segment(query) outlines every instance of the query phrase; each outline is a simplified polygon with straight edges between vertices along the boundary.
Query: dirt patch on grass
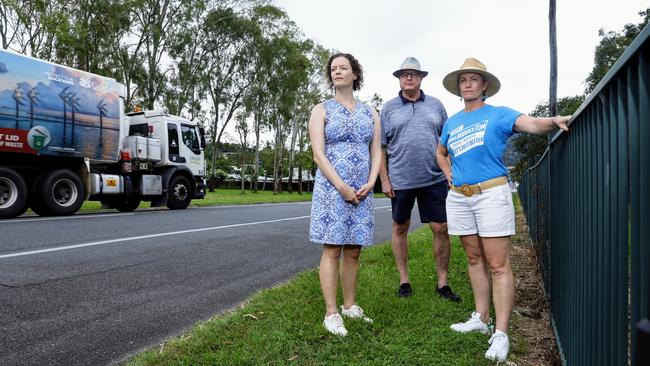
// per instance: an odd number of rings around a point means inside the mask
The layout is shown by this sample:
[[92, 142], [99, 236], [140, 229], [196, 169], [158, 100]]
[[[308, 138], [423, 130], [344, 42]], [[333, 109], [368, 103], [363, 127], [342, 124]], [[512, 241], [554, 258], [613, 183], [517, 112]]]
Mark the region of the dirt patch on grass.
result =
[[515, 361], [518, 366], [531, 365], [562, 365], [550, 320], [550, 310], [545, 297], [541, 273], [538, 264], [536, 252], [528, 233], [528, 228], [523, 210], [518, 209], [516, 215], [517, 234], [512, 237], [511, 254], [515, 285], [515, 294], [514, 309], [512, 317], [511, 330], [520, 339], [514, 339], [514, 348]]

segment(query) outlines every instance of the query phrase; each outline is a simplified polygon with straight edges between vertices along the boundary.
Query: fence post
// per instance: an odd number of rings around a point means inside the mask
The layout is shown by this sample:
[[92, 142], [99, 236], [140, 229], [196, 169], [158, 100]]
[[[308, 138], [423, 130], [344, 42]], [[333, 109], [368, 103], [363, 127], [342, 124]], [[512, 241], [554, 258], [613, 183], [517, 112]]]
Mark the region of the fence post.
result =
[[642, 319], [637, 325], [637, 345], [636, 366], [643, 366], [650, 365], [650, 321], [647, 319]]

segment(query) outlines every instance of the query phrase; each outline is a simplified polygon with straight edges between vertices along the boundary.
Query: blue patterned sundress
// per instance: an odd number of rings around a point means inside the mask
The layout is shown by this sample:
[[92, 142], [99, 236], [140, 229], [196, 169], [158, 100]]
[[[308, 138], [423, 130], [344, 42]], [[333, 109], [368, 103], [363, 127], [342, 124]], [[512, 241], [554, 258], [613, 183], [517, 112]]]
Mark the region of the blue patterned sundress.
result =
[[[355, 110], [351, 112], [335, 100], [331, 99], [324, 102], [326, 114], [325, 121], [325, 154], [343, 181], [356, 190], [368, 182], [371, 163], [369, 149], [373, 137], [374, 125], [373, 117], [370, 107], [357, 101]], [[360, 245], [365, 246], [372, 245], [374, 230], [374, 219], [372, 197], [372, 192], [356, 206], [346, 202], [335, 188], [318, 169], [316, 174], [312, 200], [310, 234], [310, 240], [317, 243], [341, 245]]]

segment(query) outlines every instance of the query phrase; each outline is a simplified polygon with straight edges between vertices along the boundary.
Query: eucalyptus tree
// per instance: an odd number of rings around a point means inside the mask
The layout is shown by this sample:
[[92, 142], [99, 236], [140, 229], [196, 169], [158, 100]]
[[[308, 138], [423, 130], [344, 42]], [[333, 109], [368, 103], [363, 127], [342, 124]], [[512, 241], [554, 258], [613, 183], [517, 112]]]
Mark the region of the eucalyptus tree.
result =
[[247, 60], [252, 50], [253, 39], [259, 31], [257, 25], [244, 14], [237, 13], [234, 8], [220, 8], [212, 11], [208, 14], [203, 27], [207, 57], [207, 67], [204, 71], [206, 76], [202, 79], [215, 111], [214, 120], [214, 141], [219, 142], [227, 126], [233, 117], [236, 110], [242, 106], [245, 93], [252, 83], [252, 75], [247, 66]]
[[165, 78], [160, 69], [164, 59], [168, 56], [168, 52], [175, 34], [191, 20], [196, 12], [204, 7], [204, 0], [132, 0], [134, 4], [130, 13], [131, 31], [127, 38], [132, 41], [127, 53], [122, 55], [128, 58], [123, 59], [125, 66], [134, 67], [138, 61], [142, 61], [142, 66], [146, 74], [140, 86], [139, 92], [144, 107], [150, 109], [154, 108], [156, 101], [163, 95], [165, 84]]
[[[4, 49], [11, 49], [20, 52], [21, 50], [16, 48], [21, 36], [24, 34], [25, 25], [23, 21], [26, 18], [30, 18], [30, 12], [34, 9], [33, 4], [35, 2], [25, 2], [18, 0], [3, 0], [0, 4], [0, 46]], [[26, 16], [22, 15], [27, 12]], [[21, 53], [25, 53], [23, 49]]]
[[[312, 107], [317, 103], [319, 98], [309, 91], [307, 82], [297, 89], [296, 100], [294, 104], [293, 112], [290, 119], [290, 139], [289, 146], [288, 169], [289, 173], [287, 189], [289, 193], [293, 193], [293, 173], [296, 167], [296, 145], [299, 145], [300, 150], [304, 147], [297, 142], [300, 137], [299, 132], [305, 130], [309, 119]], [[298, 169], [298, 184], [302, 185], [302, 168], [299, 164]]]
[[286, 13], [277, 7], [269, 5], [258, 5], [251, 10], [251, 19], [259, 26], [260, 31], [254, 39], [252, 57], [248, 60], [248, 64], [253, 73], [253, 83], [244, 101], [246, 109], [253, 116], [253, 132], [255, 136], [254, 153], [255, 153], [251, 186], [253, 191], [257, 193], [260, 162], [260, 144], [261, 134], [268, 129], [268, 124], [271, 119], [271, 109], [269, 108], [271, 96], [268, 91], [268, 86], [271, 82], [274, 56], [275, 52], [272, 40], [283, 32], [289, 22]]
[[58, 31], [66, 29], [67, 23], [66, 11], [71, 1], [31, 0], [2, 0], [0, 4], [0, 39], [2, 48], [12, 50], [20, 53], [42, 58], [48, 60], [52, 60], [52, 52], [54, 41], [56, 40]]
[[173, 61], [168, 70], [168, 82], [165, 91], [165, 103], [171, 114], [180, 115], [193, 120], [201, 118], [206, 114], [203, 106], [206, 95], [203, 78], [207, 77], [204, 71], [208, 66], [208, 58], [207, 39], [203, 36], [203, 28], [207, 13], [198, 10], [194, 19], [172, 37], [170, 44], [169, 54]]
[[307, 82], [309, 61], [305, 54], [309, 46], [309, 42], [300, 42], [286, 35], [271, 40], [275, 53], [271, 70], [271, 81], [268, 87], [270, 97], [270, 103], [267, 107], [271, 108], [269, 127], [274, 136], [274, 193], [281, 191], [281, 181], [284, 169], [284, 152], [287, 138], [291, 131], [291, 121], [300, 87]]
[[[93, 2], [86, 1], [88, 7], [95, 14], [86, 14], [81, 6], [77, 11], [80, 15], [78, 19], [86, 19], [81, 26], [73, 27], [77, 34], [71, 37], [68, 43], [75, 43], [70, 48], [78, 49], [82, 59], [88, 58], [87, 62], [89, 71], [97, 72], [103, 75], [113, 77], [126, 86], [125, 105], [127, 109], [133, 108], [136, 104], [143, 105], [147, 108], [153, 108], [151, 104], [145, 106], [145, 92], [149, 74], [145, 52], [145, 47], [151, 38], [149, 30], [142, 31], [142, 29], [152, 29], [149, 25], [144, 26], [139, 20], [144, 11], [143, 7], [148, 5], [141, 0], [97, 0]], [[67, 45], [62, 44], [58, 47], [64, 55]], [[93, 36], [85, 36], [89, 31]]]
[[[77, 0], [73, 1], [59, 1], [65, 7], [58, 13], [65, 19], [59, 19], [47, 27], [54, 33], [51, 53], [53, 59], [57, 62], [86, 71], [116, 78], [121, 81], [115, 60], [115, 45], [122, 42], [130, 27], [129, 14], [132, 10], [133, 3], [114, 0]], [[54, 15], [50, 13], [49, 18], [54, 19]]]
[[[127, 105], [133, 94], [133, 85], [146, 79], [144, 77], [134, 82], [133, 74], [142, 75], [141, 60], [132, 56], [132, 49], [122, 46], [128, 41], [130, 25], [130, 14], [140, 12], [134, 9], [136, 1], [102, 0], [91, 1], [85, 0], [3, 0], [0, 4], [0, 37], [3, 48], [88, 71], [114, 77], [127, 86]], [[125, 58], [136, 60], [132, 63], [135, 67], [127, 67], [120, 61]]]
[[[207, 96], [211, 114], [211, 119], [208, 126], [210, 140], [214, 146], [220, 142], [226, 128], [237, 110], [243, 106], [246, 94], [253, 81], [253, 76], [247, 61], [253, 49], [253, 41], [259, 31], [257, 24], [244, 14], [230, 7], [212, 9], [207, 15], [202, 27], [201, 37], [205, 40], [204, 47], [206, 58], [205, 68], [201, 72], [201, 82]], [[211, 157], [212, 163], [216, 158], [216, 149]]]
[[112, 46], [112, 59], [115, 66], [115, 77], [126, 86], [125, 95], [125, 108], [132, 109], [136, 104], [143, 105], [142, 91], [146, 82], [147, 72], [144, 63], [144, 57], [141, 51], [143, 39], [136, 40], [128, 39], [122, 43], [118, 42], [114, 42]]
[[266, 121], [268, 121], [270, 112], [266, 107], [269, 102], [270, 96], [267, 92], [267, 87], [270, 75], [267, 72], [271, 67], [270, 63], [272, 51], [269, 42], [264, 38], [260, 36], [255, 38], [256, 50], [255, 56], [252, 60], [251, 66], [255, 71], [251, 88], [244, 101], [246, 109], [251, 113], [253, 120], [253, 127], [252, 131], [255, 137], [254, 150], [254, 158], [252, 180], [251, 185], [253, 192], [258, 192], [258, 182], [260, 163], [260, 141], [262, 132], [266, 129]]
[[[293, 189], [293, 171], [297, 164], [298, 171], [298, 179], [299, 193], [302, 194], [302, 175], [304, 167], [304, 159], [295, 158], [302, 155], [306, 146], [305, 138], [307, 137], [308, 123], [312, 108], [325, 98], [326, 92], [324, 85], [324, 74], [323, 69], [329, 55], [327, 50], [309, 40], [305, 44], [307, 48], [307, 55], [309, 62], [307, 68], [307, 81], [301, 84], [297, 92], [296, 102], [294, 108], [291, 119], [291, 137], [289, 147], [289, 179], [288, 190], [290, 194]], [[298, 150], [296, 153], [296, 145], [298, 145]]]

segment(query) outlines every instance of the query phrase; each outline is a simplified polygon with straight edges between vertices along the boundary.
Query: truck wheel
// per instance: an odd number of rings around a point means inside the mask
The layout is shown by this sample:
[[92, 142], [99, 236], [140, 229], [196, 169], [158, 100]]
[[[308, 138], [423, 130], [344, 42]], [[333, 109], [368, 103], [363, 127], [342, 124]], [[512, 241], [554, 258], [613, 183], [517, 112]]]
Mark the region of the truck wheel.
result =
[[192, 190], [190, 182], [187, 178], [181, 175], [178, 175], [171, 179], [169, 187], [168, 194], [167, 207], [172, 210], [179, 209], [184, 209], [188, 207], [190, 202], [192, 198]]
[[27, 198], [28, 196], [26, 183], [22, 177], [12, 169], [4, 168], [0, 168], [0, 219], [11, 218], [21, 215], [27, 208]]
[[121, 212], [131, 212], [137, 209], [142, 201], [138, 198], [132, 197], [126, 198], [119, 198], [111, 201], [111, 206]]
[[71, 215], [78, 211], [82, 204], [85, 197], [85, 189], [79, 177], [71, 171], [66, 169], [59, 169], [45, 172], [36, 180], [34, 188], [36, 200], [32, 208], [40, 214], [45, 215]]

